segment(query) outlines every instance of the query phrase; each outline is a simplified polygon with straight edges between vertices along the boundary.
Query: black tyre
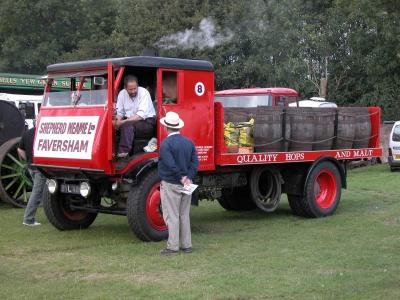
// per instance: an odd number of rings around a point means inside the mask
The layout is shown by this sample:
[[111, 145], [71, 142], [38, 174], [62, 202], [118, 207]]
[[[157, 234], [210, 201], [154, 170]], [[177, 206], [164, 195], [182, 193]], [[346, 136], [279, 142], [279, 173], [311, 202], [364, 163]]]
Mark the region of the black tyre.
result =
[[28, 171], [27, 165], [26, 161], [19, 159], [17, 151], [20, 139], [20, 137], [16, 137], [6, 142], [0, 147], [0, 199], [16, 207], [25, 207], [29, 199], [29, 196], [32, 190], [32, 179]]
[[168, 238], [168, 230], [163, 218], [162, 213], [160, 193], [160, 179], [158, 175], [157, 168], [149, 171], [141, 180], [138, 184], [132, 187], [127, 200], [127, 216], [129, 225], [133, 233], [140, 239], [144, 241], [159, 241]]
[[250, 176], [250, 191], [251, 197], [256, 206], [263, 211], [268, 213], [272, 212], [276, 210], [279, 204], [282, 190], [282, 182], [280, 173], [278, 169], [272, 166], [263, 166], [254, 168]]
[[323, 217], [331, 215], [335, 212], [339, 204], [341, 196], [341, 176], [339, 171], [335, 164], [328, 161], [320, 163], [310, 171], [305, 188], [305, 195], [302, 197], [300, 203], [307, 217]]
[[252, 210], [256, 208], [256, 206], [250, 197], [250, 192], [247, 186], [246, 187], [230, 188], [223, 188], [221, 192], [222, 192], [222, 196], [218, 200], [219, 204], [226, 210], [239, 211], [243, 211]]
[[302, 206], [301, 200], [302, 202], [302, 196], [296, 195], [292, 195], [288, 194], [287, 196], [289, 205], [293, 214], [297, 216], [304, 217], [308, 216], [307, 215]]
[[[61, 230], [65, 230], [84, 229], [89, 227], [93, 223], [97, 216], [97, 213], [91, 213], [80, 210], [72, 209], [69, 205], [74, 202], [79, 202], [78, 196], [66, 194], [57, 193], [52, 195], [48, 192], [47, 187], [44, 188], [42, 200], [44, 211], [50, 223], [58, 229]], [[100, 200], [96, 194], [92, 194], [91, 198], [86, 201], [97, 202], [97, 204]]]

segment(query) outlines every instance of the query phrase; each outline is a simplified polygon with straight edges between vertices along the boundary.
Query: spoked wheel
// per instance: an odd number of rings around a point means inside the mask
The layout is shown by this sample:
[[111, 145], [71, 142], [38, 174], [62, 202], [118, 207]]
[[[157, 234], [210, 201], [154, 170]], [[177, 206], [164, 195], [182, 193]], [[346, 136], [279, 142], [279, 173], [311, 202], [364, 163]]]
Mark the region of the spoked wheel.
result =
[[[51, 194], [48, 191], [46, 186], [43, 192], [43, 197], [42, 199], [44, 211], [50, 223], [59, 230], [63, 230], [84, 229], [89, 227], [93, 223], [97, 216], [97, 213], [91, 213], [81, 210], [71, 208], [71, 205], [82, 203], [80, 196], [59, 193]], [[96, 204], [100, 203], [100, 198], [94, 192], [90, 197], [90, 199], [85, 199], [85, 203], [87, 201]]]
[[32, 190], [32, 179], [28, 171], [27, 164], [24, 160], [19, 159], [17, 151], [20, 139], [19, 137], [9, 140], [0, 147], [0, 198], [4, 201], [13, 205], [16, 207], [25, 207], [29, 199], [30, 194]]
[[160, 192], [160, 179], [158, 175], [157, 169], [153, 169], [135, 186], [131, 190], [128, 197], [127, 206], [127, 216], [129, 225], [133, 233], [140, 239], [144, 241], [158, 241], [168, 238], [168, 229], [163, 219]]
[[281, 186], [282, 184], [281, 176], [279, 170], [272, 166], [262, 166], [254, 169], [250, 176], [250, 191], [252, 199], [258, 208], [265, 212], [272, 212], [276, 210], [279, 204], [282, 190]]
[[333, 214], [336, 210], [339, 204], [341, 196], [341, 177], [338, 168], [332, 162], [326, 161], [319, 164], [313, 169], [311, 171], [306, 182], [305, 193], [304, 197], [301, 199], [302, 207], [307, 216], [312, 217], [324, 217]]

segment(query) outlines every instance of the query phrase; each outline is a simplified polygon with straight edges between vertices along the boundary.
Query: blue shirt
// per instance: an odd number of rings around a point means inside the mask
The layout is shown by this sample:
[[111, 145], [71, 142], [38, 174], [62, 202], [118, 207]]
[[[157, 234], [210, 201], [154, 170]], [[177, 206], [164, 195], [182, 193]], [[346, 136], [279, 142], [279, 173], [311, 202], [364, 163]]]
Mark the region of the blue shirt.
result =
[[197, 173], [198, 163], [198, 158], [194, 144], [188, 139], [180, 134], [171, 134], [161, 143], [158, 167], [158, 172], [161, 179], [169, 183], [176, 184], [181, 184], [180, 181], [182, 177], [186, 176], [192, 180]]

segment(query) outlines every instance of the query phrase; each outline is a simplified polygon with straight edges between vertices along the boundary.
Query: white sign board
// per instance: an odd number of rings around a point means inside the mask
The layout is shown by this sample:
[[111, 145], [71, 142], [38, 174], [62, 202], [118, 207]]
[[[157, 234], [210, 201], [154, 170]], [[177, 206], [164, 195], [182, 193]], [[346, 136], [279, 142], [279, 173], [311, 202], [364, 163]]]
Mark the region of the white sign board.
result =
[[91, 159], [94, 139], [98, 123], [99, 116], [69, 116], [67, 117], [42, 117], [36, 131], [36, 136], [34, 146], [34, 156], [37, 157], [62, 158], [77, 159]]

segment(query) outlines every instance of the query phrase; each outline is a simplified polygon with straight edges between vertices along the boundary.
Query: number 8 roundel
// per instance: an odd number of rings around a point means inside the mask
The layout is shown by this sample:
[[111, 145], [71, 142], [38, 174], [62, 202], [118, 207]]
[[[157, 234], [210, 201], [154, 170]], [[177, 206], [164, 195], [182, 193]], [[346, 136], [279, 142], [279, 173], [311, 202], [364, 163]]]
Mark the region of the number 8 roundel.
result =
[[201, 82], [197, 82], [195, 85], [195, 92], [197, 96], [203, 96], [205, 92], [205, 87], [203, 83]]

